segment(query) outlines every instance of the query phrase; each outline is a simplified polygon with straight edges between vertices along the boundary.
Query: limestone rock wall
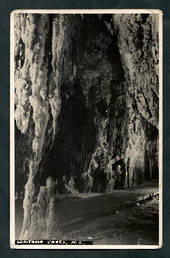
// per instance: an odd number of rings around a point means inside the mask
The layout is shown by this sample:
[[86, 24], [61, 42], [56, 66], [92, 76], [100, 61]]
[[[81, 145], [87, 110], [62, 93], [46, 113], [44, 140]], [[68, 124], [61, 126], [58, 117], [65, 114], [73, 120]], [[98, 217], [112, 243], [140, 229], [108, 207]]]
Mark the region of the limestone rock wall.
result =
[[[33, 232], [28, 232], [31, 226], [30, 216], [34, 209], [33, 202], [35, 202], [36, 189], [35, 178], [40, 163], [43, 158], [46, 147], [50, 149], [55, 133], [57, 117], [60, 111], [61, 101], [60, 95], [61, 75], [65, 73], [62, 63], [65, 57], [64, 53], [66, 47], [68, 52], [67, 40], [71, 31], [67, 17], [57, 15], [53, 16], [38, 14], [34, 15], [30, 14], [19, 14], [15, 16], [15, 51], [14, 55], [15, 63], [15, 104], [16, 138], [18, 142], [16, 145], [16, 187], [22, 188], [24, 183], [24, 220], [21, 234], [21, 238], [25, 238], [30, 237]], [[50, 209], [50, 199], [45, 209]], [[59, 39], [56, 46], [56, 38]], [[55, 55], [52, 55], [55, 48]]]
[[[158, 15], [135, 14], [133, 15], [115, 15], [113, 18], [114, 27], [117, 32], [118, 38], [118, 47], [120, 52], [121, 58], [125, 73], [126, 81], [128, 85], [127, 89], [126, 100], [129, 115], [128, 128], [128, 136], [129, 140], [125, 155], [128, 162], [129, 169], [130, 185], [136, 182], [137, 183], [147, 178], [157, 177], [158, 169], [158, 148], [159, 108], [159, 36], [158, 32], [159, 22]], [[140, 171], [144, 171], [143, 175]]]

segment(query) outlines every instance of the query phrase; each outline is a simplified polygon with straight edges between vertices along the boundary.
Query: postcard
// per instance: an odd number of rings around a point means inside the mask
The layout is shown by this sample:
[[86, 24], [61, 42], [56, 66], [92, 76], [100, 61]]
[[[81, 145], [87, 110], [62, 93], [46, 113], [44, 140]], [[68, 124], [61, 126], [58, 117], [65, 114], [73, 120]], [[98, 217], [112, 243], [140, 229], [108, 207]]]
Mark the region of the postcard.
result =
[[147, 9], [143, 10], [135, 9], [77, 10], [16, 10], [11, 13], [10, 42], [10, 247], [18, 249], [154, 249], [162, 247], [162, 190], [163, 186], [162, 157], [162, 87], [162, 12], [158, 10]]

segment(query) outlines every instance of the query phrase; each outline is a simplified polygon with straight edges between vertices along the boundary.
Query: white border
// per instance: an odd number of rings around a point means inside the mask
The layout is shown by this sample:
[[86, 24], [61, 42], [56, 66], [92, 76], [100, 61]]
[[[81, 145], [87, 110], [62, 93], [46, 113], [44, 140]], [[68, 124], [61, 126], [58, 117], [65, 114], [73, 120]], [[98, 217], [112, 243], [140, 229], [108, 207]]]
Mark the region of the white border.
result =
[[[162, 248], [163, 244], [163, 179], [163, 158], [163, 94], [163, 86], [162, 82], [163, 64], [162, 60], [163, 56], [163, 52], [162, 17], [163, 14], [161, 10], [155, 9], [90, 9], [52, 9], [38, 9], [40, 10], [33, 9], [26, 9], [18, 10], [11, 11], [10, 20], [10, 247], [17, 249], [157, 249]], [[77, 14], [106, 14], [129, 14], [140, 13], [159, 14], [159, 199], [160, 197], [159, 206], [159, 245], [15, 245], [15, 184], [15, 157], [14, 153], [15, 147], [14, 117], [14, 91], [12, 90], [14, 83], [14, 59], [13, 61], [14, 53], [14, 13], [44, 13], [48, 14], [52, 13]]]
[[159, 13], [159, 199], [160, 197], [159, 205], [159, 247], [162, 248], [163, 246], [163, 25], [162, 18], [163, 12]]
[[13, 248], [15, 247], [15, 222], [14, 224], [15, 218], [15, 140], [14, 113], [14, 91], [12, 90], [14, 87], [14, 59], [13, 61], [14, 55], [14, 29], [12, 32], [12, 28], [14, 28], [14, 21], [13, 15], [14, 17], [14, 12], [11, 13], [10, 26], [10, 247]]

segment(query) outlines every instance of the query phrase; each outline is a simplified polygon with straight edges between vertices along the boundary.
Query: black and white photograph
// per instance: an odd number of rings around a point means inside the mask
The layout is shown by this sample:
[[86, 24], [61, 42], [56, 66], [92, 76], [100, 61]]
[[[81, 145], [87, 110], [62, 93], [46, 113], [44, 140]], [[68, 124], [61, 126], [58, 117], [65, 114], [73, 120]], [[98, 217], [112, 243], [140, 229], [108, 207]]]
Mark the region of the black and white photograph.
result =
[[162, 11], [149, 9], [103, 10], [80, 10], [16, 10], [11, 13], [10, 40], [10, 244], [11, 248], [24, 249], [151, 249], [161, 248], [162, 242], [162, 134]]

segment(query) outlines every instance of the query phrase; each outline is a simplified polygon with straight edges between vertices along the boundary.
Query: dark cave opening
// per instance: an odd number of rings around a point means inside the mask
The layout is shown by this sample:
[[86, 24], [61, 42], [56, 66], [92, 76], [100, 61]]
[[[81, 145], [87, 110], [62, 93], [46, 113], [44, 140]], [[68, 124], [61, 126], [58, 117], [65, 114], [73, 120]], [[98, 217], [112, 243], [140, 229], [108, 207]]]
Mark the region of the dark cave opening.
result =
[[66, 90], [67, 92], [67, 85], [62, 85], [62, 106], [58, 121], [59, 126], [56, 138], [52, 148], [48, 156], [41, 173], [40, 177], [38, 181], [41, 185], [45, 185], [47, 177], [51, 176], [53, 179], [61, 181], [63, 176], [66, 176], [67, 183], [70, 179], [72, 175], [75, 180], [76, 188], [80, 190], [81, 186], [79, 181], [81, 180], [81, 173], [88, 170], [89, 165], [92, 153], [93, 153], [96, 145], [96, 127], [94, 123], [93, 118], [90, 114], [89, 109], [85, 105], [85, 101], [82, 90], [80, 86], [80, 82], [76, 81], [73, 87], [74, 89], [72, 94], [67, 100]]

